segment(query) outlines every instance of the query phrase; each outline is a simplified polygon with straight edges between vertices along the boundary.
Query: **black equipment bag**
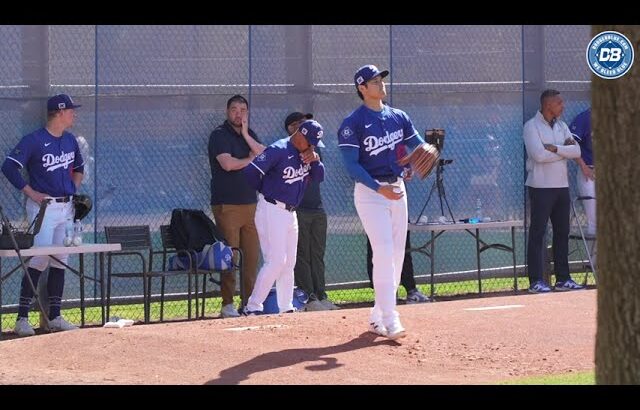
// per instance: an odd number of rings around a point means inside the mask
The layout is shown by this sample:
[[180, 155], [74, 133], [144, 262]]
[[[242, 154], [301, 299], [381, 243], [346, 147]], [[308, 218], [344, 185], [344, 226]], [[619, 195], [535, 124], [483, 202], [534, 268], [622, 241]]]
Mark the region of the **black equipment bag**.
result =
[[177, 208], [172, 211], [170, 226], [170, 231], [177, 250], [194, 250], [198, 252], [202, 251], [205, 245], [212, 244], [218, 241], [222, 241], [226, 243], [222, 234], [215, 224], [202, 210], [196, 209], [187, 209]]
[[[48, 201], [44, 200], [40, 206], [39, 212], [34, 219], [25, 233], [14, 229], [8, 221], [8, 220], [3, 221], [2, 226], [2, 234], [0, 234], [0, 249], [16, 249], [10, 235], [10, 231], [12, 232], [18, 246], [18, 249], [28, 249], [33, 246], [35, 237], [39, 232], [41, 227]], [[33, 227], [33, 232], [29, 234], [29, 230]]]

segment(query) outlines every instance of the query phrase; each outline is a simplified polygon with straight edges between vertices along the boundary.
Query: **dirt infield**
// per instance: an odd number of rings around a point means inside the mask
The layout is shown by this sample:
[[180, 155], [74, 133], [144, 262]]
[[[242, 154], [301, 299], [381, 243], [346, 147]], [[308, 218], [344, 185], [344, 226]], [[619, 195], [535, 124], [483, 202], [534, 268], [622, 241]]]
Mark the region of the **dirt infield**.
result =
[[0, 384], [373, 384], [472, 384], [493, 383], [517, 377], [593, 370], [596, 327], [596, 290], [573, 292], [481, 298], [416, 305], [404, 305], [397, 307], [409, 335], [397, 343], [366, 332], [369, 308], [357, 309], [144, 325], [120, 329], [89, 328], [76, 331], [0, 341]]

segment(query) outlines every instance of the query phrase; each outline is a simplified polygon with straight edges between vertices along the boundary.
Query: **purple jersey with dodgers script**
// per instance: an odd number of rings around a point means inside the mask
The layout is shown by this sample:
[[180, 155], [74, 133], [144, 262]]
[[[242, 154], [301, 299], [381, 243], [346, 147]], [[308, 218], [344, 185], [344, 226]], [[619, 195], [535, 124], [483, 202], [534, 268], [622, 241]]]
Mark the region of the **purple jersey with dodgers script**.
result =
[[74, 135], [65, 131], [60, 138], [52, 136], [45, 128], [41, 128], [23, 137], [16, 147], [12, 151], [6, 158], [15, 162], [22, 168], [26, 168], [29, 176], [29, 185], [35, 190], [54, 197], [68, 196], [77, 192], [71, 176], [73, 170], [83, 166], [84, 162], [78, 144]]
[[363, 104], [344, 120], [338, 132], [338, 147], [354, 147], [359, 149], [359, 162], [362, 166], [372, 177], [395, 176], [401, 176], [403, 168], [397, 164], [398, 156], [397, 149], [406, 141], [416, 137], [418, 133], [410, 119], [404, 111], [385, 105], [380, 113], [370, 109]]
[[591, 109], [587, 109], [576, 116], [570, 126], [570, 130], [579, 144], [581, 149], [581, 156], [585, 163], [590, 166], [593, 165], [592, 137], [591, 122]]
[[274, 199], [296, 207], [300, 204], [307, 186], [312, 178], [320, 183], [324, 178], [324, 165], [319, 161], [315, 161], [310, 164], [304, 164], [300, 157], [300, 152], [294, 147], [289, 138], [285, 138], [275, 142], [266, 148], [261, 155], [257, 156], [243, 171], [248, 178], [252, 178], [257, 171], [263, 176], [259, 190], [266, 198]]

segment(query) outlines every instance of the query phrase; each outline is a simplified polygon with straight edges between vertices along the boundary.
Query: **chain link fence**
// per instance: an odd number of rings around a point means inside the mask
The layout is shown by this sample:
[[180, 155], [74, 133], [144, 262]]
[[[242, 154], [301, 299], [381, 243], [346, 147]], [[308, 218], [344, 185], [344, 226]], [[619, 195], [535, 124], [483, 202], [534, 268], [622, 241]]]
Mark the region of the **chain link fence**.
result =
[[[407, 112], [419, 131], [444, 127], [446, 134], [443, 156], [454, 161], [443, 172], [447, 201], [456, 220], [473, 216], [478, 198], [482, 202], [483, 212], [494, 220], [525, 220], [523, 123], [537, 107], [522, 95], [539, 93], [545, 88], [557, 88], [565, 95], [567, 122], [589, 105], [590, 74], [583, 55], [590, 38], [590, 26], [180, 26], [1, 26], [0, 92], [1, 148], [5, 155], [24, 135], [42, 125], [46, 96], [64, 91], [83, 104], [72, 132], [79, 137], [86, 163], [82, 191], [94, 198], [94, 209], [84, 221], [85, 242], [104, 242], [104, 227], [116, 225], [150, 225], [155, 249], [161, 249], [159, 226], [169, 223], [172, 208], [199, 208], [211, 215], [207, 147], [209, 133], [225, 119], [226, 100], [233, 94], [246, 95], [250, 102], [250, 125], [267, 144], [285, 136], [284, 117], [293, 110], [312, 112], [325, 129], [324, 161], [328, 172], [321, 191], [329, 220], [326, 256], [326, 277], [331, 299], [340, 304], [373, 301], [366, 273], [366, 239], [353, 203], [353, 184], [342, 165], [336, 134], [342, 119], [360, 104], [353, 85], [354, 70], [367, 63], [392, 71], [388, 81], [388, 103]], [[435, 272], [437, 298], [477, 292], [475, 242], [468, 234], [451, 232], [439, 238]], [[490, 251], [483, 255], [483, 291], [512, 290], [511, 255]], [[409, 211], [412, 222], [421, 212], [432, 221], [442, 215], [437, 192], [426, 203], [435, 181], [435, 176], [408, 184]], [[117, 304], [113, 314], [141, 321], [141, 280], [116, 280], [113, 292]], [[165, 306], [165, 318], [185, 318], [186, 278], [168, 278], [166, 291], [172, 301]], [[24, 223], [24, 197], [1, 177], [2, 205], [13, 223]], [[16, 312], [21, 274], [20, 270], [3, 281], [3, 312]], [[422, 290], [428, 294], [429, 260], [413, 253], [415, 275]], [[75, 275], [66, 274], [65, 308], [78, 306], [79, 282]], [[516, 232], [516, 257], [522, 287], [529, 285], [523, 275], [525, 231]], [[84, 287], [91, 306], [99, 305], [99, 286], [89, 281]], [[482, 239], [510, 244], [509, 231], [491, 231]], [[219, 314], [220, 299], [210, 300], [205, 311], [210, 317]], [[87, 254], [84, 261], [90, 276], [97, 272], [96, 257]], [[87, 311], [88, 323], [100, 323], [100, 309], [93, 307]], [[2, 259], [2, 273], [17, 267], [15, 258]], [[428, 233], [411, 234], [413, 246], [427, 242]], [[64, 313], [73, 322], [80, 322], [77, 309]], [[4, 327], [13, 327], [13, 315], [3, 315]], [[117, 264], [116, 270], [134, 269], [132, 262]], [[71, 257], [72, 266], [78, 267], [78, 257]], [[161, 269], [159, 257], [153, 269]], [[152, 319], [158, 308], [154, 301]]]

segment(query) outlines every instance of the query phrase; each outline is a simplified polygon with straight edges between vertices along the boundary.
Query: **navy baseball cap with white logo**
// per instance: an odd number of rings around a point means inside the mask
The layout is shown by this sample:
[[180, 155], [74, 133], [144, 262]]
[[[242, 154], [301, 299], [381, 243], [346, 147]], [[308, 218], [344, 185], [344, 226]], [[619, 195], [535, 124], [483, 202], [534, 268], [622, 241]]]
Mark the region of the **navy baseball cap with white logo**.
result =
[[309, 144], [322, 148], [326, 147], [321, 140], [323, 136], [323, 128], [317, 121], [313, 120], [308, 120], [303, 123], [299, 127], [298, 131], [304, 135], [307, 140]]
[[389, 75], [389, 71], [387, 70], [380, 71], [375, 65], [366, 65], [358, 69], [354, 77], [355, 86], [361, 85], [366, 83], [366, 82], [379, 75], [383, 78]]
[[54, 111], [68, 109], [74, 109], [82, 106], [74, 103], [70, 96], [64, 94], [61, 94], [50, 97], [47, 102], [47, 111]]

